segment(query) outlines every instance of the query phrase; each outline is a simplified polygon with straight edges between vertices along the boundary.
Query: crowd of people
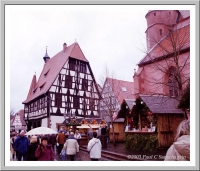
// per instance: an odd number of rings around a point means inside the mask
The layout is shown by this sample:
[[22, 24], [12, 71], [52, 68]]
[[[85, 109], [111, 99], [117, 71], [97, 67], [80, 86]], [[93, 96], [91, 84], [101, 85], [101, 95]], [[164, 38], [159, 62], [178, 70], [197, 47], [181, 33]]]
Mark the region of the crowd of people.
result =
[[[60, 130], [58, 134], [44, 135], [45, 136], [38, 135], [26, 136], [24, 130], [21, 130], [19, 133], [11, 134], [10, 145], [11, 156], [10, 157], [11, 160], [26, 161], [55, 161], [55, 151], [57, 151], [57, 154], [64, 162], [67, 158], [74, 162], [75, 156], [79, 154], [79, 144], [77, 140], [81, 138], [80, 132], [76, 129], [75, 133], [72, 131], [68, 131]], [[174, 142], [167, 151], [164, 161], [181, 160], [186, 160], [184, 161], [190, 160], [190, 116], [188, 112], [187, 118], [180, 123], [177, 129], [177, 132], [175, 137]], [[106, 137], [106, 142], [109, 142], [108, 130], [107, 126], [104, 126], [99, 128], [99, 129], [95, 131], [91, 128], [87, 132], [88, 139], [88, 143], [87, 148], [91, 161], [97, 161], [101, 158], [102, 142], [103, 144], [101, 137]]]
[[[10, 145], [11, 156], [10, 158], [11, 160], [26, 161], [54, 161], [56, 156], [54, 155], [56, 155], [64, 161], [64, 160], [69, 159], [72, 161], [76, 160], [75, 159], [75, 154], [79, 155], [79, 144], [77, 140], [81, 138], [81, 134], [78, 129], [75, 132], [71, 131], [66, 131], [62, 129], [58, 131], [58, 134], [43, 135], [37, 135], [27, 136], [25, 131], [23, 130], [22, 130], [18, 133], [11, 134]], [[88, 136], [88, 152], [92, 161], [101, 158], [101, 153], [102, 145], [100, 140], [99, 139], [99, 135], [100, 137], [101, 133], [97, 132], [102, 129], [103, 130], [101, 127], [98, 131], [92, 129], [89, 129], [87, 134]]]

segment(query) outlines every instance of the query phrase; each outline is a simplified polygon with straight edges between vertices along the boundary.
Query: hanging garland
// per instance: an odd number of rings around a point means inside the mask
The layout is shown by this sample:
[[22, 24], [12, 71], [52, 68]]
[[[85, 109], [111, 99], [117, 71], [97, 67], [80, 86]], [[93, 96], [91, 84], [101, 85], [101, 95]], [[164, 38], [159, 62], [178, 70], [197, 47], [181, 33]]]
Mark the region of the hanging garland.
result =
[[144, 117], [148, 118], [147, 119], [148, 125], [146, 126], [150, 127], [150, 125], [151, 121], [153, 125], [156, 125], [156, 118], [145, 103], [144, 103], [140, 97], [137, 97], [135, 103], [135, 104], [132, 109], [131, 112], [131, 113], [133, 117], [133, 123], [135, 128], [138, 129], [139, 127], [139, 116]]

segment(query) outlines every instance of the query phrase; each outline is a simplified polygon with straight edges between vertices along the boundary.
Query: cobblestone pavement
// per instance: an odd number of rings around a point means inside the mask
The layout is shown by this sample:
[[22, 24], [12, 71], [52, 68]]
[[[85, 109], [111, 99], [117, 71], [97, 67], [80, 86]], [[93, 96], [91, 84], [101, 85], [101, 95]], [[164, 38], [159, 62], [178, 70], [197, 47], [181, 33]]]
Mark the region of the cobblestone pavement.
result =
[[[90, 158], [88, 153], [86, 152], [80, 151], [79, 154], [75, 155], [75, 161], [90, 161]], [[56, 158], [55, 156], [56, 161], [62, 161], [61, 155], [60, 157], [60, 155], [56, 154]], [[100, 161], [107, 161], [107, 159], [102, 158], [100, 159], [98, 160]], [[70, 159], [68, 158], [64, 159], [66, 160], [62, 160], [64, 161], [70, 161]]]

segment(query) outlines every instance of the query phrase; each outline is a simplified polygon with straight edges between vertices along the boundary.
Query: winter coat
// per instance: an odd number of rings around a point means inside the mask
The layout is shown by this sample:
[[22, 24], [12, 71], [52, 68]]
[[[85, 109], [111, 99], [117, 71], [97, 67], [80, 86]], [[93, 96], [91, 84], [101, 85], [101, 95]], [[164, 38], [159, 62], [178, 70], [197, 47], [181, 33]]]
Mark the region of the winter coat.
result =
[[101, 152], [102, 146], [101, 141], [97, 138], [92, 138], [89, 142], [87, 148], [87, 149], [90, 153], [90, 158], [96, 158], [97, 159], [101, 158]]
[[28, 149], [26, 155], [26, 160], [29, 161], [36, 161], [39, 159], [35, 156], [35, 152], [38, 146], [38, 143], [37, 142], [29, 144]]
[[74, 138], [78, 139], [81, 138], [81, 134], [80, 133], [76, 134], [75, 132], [74, 137]]
[[51, 144], [52, 144], [53, 147], [56, 143], [56, 136], [57, 135], [53, 134], [51, 135], [50, 135], [48, 143]]
[[76, 139], [72, 138], [68, 138], [70, 139], [67, 139], [65, 143], [63, 148], [66, 150], [66, 154], [69, 155], [75, 155], [78, 151], [79, 153], [79, 145]]
[[21, 154], [26, 154], [28, 148], [29, 142], [27, 137], [25, 136], [21, 137], [20, 134], [16, 139], [14, 143], [14, 150]]
[[184, 135], [180, 137], [179, 137], [176, 142], [174, 142], [168, 150], [165, 157], [165, 161], [189, 161], [190, 159], [190, 135]]
[[[39, 144], [35, 152], [35, 155], [38, 159], [38, 161], [54, 161], [55, 156], [54, 151], [51, 145], [47, 145], [45, 148], [44, 146], [40, 144], [40, 146]], [[44, 151], [42, 152], [41, 146], [43, 149], [44, 147]]]
[[64, 144], [66, 139], [65, 134], [61, 133], [63, 132], [58, 132], [60, 133], [58, 134], [56, 139], [57, 141], [57, 143], [62, 144]]

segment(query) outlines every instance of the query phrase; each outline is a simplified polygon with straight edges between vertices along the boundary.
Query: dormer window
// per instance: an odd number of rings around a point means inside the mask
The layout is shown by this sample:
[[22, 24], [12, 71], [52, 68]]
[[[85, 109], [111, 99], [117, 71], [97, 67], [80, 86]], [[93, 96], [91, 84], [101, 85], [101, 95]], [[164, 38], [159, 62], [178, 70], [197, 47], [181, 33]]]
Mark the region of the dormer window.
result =
[[154, 16], [156, 16], [156, 13], [154, 13]]
[[123, 92], [127, 92], [127, 91], [126, 87], [121, 87]]
[[44, 86], [46, 82], [44, 83], [39, 87], [40, 89], [41, 90]]
[[33, 91], [33, 93], [35, 93], [37, 89], [37, 86]]
[[44, 77], [46, 77], [50, 69], [48, 69], [48, 70], [44, 75]]

